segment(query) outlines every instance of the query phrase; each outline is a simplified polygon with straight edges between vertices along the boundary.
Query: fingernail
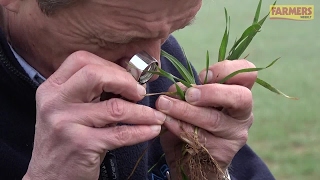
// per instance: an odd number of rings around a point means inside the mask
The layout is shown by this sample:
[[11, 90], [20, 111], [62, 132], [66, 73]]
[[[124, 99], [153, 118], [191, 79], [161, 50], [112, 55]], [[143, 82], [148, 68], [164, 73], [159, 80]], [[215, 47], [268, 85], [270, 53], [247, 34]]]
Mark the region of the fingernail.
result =
[[154, 111], [155, 113], [156, 118], [162, 122], [164, 122], [166, 119], [166, 115], [158, 111]]
[[[200, 71], [199, 78], [202, 83], [204, 83], [205, 78], [206, 76], [206, 72], [207, 74], [206, 70], [203, 70], [201, 73]], [[211, 82], [213, 77], [213, 75], [212, 71], [209, 70], [207, 76], [207, 82]]]
[[164, 120], [168, 123], [169, 122], [170, 123], [174, 121], [174, 119], [172, 117], [168, 116], [166, 116], [166, 120]]
[[161, 130], [161, 126], [159, 125], [153, 125], [149, 127], [154, 131], [159, 132]]
[[168, 99], [163, 96], [161, 96], [160, 95], [159, 100], [158, 106], [159, 104], [159, 109], [163, 111], [167, 111], [171, 109], [172, 105], [172, 101]]
[[187, 102], [195, 102], [199, 100], [201, 96], [201, 91], [199, 89], [192, 87], [190, 88], [186, 91], [185, 98]]
[[144, 96], [146, 94], [146, 90], [142, 85], [138, 84], [137, 85], [137, 91], [140, 96]]

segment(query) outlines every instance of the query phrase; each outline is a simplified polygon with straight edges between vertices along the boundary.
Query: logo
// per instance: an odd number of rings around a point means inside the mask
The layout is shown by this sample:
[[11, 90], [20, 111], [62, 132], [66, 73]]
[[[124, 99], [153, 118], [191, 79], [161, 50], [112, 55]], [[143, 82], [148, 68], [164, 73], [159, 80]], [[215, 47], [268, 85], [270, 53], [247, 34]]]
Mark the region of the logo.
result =
[[270, 5], [270, 19], [280, 19], [295, 20], [304, 21], [309, 20], [313, 20], [314, 18], [314, 5], [274, 5]]

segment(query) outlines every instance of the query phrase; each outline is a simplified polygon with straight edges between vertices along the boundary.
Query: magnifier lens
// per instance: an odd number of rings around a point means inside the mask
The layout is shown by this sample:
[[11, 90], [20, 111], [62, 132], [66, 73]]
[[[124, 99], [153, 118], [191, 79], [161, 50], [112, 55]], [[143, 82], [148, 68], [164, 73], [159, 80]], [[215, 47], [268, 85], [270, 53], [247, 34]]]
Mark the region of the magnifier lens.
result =
[[153, 74], [146, 71], [156, 71], [158, 65], [158, 61], [147, 53], [143, 51], [139, 53], [138, 53], [131, 58], [127, 67], [127, 71], [132, 74], [135, 79], [141, 84], [144, 84], [150, 80], [153, 76]]

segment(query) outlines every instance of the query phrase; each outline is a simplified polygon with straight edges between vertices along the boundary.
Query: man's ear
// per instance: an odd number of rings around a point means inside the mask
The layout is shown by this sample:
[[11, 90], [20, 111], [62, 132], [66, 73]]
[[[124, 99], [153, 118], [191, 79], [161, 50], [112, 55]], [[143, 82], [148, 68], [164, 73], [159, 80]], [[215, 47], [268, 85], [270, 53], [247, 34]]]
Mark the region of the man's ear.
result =
[[4, 7], [6, 9], [13, 12], [18, 12], [18, 10], [20, 6], [21, 0], [0, 0], [0, 5]]

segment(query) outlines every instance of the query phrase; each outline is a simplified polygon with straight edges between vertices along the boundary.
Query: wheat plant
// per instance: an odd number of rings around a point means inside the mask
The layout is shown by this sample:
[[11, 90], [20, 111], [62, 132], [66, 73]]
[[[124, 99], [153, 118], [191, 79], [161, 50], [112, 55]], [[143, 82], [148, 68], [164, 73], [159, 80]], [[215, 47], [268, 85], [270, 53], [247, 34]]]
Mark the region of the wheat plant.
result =
[[[225, 174], [221, 169], [218, 164], [205, 147], [199, 143], [197, 134], [198, 132], [198, 127], [195, 127], [194, 133], [186, 133], [181, 134], [181, 139], [185, 141], [186, 144], [182, 150], [182, 159], [178, 163], [178, 170], [181, 175], [180, 179], [185, 180], [207, 180], [208, 178], [206, 172], [210, 171], [216, 174], [217, 179], [222, 179]], [[219, 50], [218, 55], [218, 62], [225, 60], [238, 60], [247, 48], [255, 36], [261, 29], [263, 24], [269, 15], [270, 12], [260, 20], [259, 19], [262, 1], [260, 0], [255, 13], [252, 24], [247, 28], [243, 32], [238, 40], [237, 38], [227, 54], [227, 51], [229, 39], [230, 18], [225, 7], [225, 15], [226, 25]], [[176, 92], [160, 92], [147, 94], [146, 96], [163, 94], [166, 95], [172, 95], [174, 94], [179, 96], [181, 100], [185, 100], [185, 91], [180, 88], [178, 84], [179, 82], [188, 88], [189, 88], [196, 84], [196, 77], [192, 69], [190, 62], [187, 59], [187, 67], [184, 66], [177, 58], [162, 50], [161, 55], [171, 62], [180, 74], [182, 78], [177, 77], [168, 72], [165, 71], [158, 67], [156, 71], [148, 71], [148, 72], [168, 78], [175, 84]], [[223, 78], [219, 83], [223, 84], [229, 79], [240, 73], [259, 71], [269, 68], [277, 62], [280, 58], [277, 58], [265, 67], [251, 68], [242, 69], [234, 72]], [[290, 99], [298, 99], [284, 94], [284, 93], [265, 81], [259, 78], [257, 78], [255, 82], [272, 92]], [[205, 77], [204, 84], [207, 84], [207, 75], [210, 62], [209, 51], [207, 51], [205, 60], [207, 72]], [[189, 169], [189, 175], [186, 174], [185, 169]], [[273, 5], [277, 4], [275, 1]]]

